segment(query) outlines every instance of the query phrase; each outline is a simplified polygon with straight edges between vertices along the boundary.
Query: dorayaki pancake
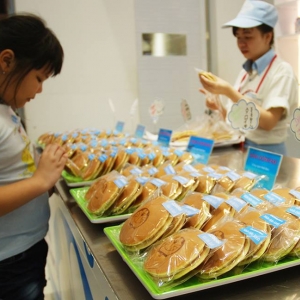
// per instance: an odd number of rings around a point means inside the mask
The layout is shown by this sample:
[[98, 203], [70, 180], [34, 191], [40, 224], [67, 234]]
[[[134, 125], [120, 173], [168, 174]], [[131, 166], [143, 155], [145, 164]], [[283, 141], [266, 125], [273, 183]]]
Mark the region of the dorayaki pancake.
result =
[[161, 237], [161, 239], [162, 239], [169, 236], [178, 231], [181, 230], [186, 222], [187, 218], [185, 213], [182, 213], [174, 217], [173, 218], [173, 219], [167, 230], [165, 232]]
[[115, 151], [113, 150], [107, 150], [105, 154], [107, 155], [107, 158], [105, 162], [104, 163], [103, 170], [102, 174], [106, 174], [110, 172], [113, 168], [113, 166], [117, 156]]
[[81, 177], [83, 169], [86, 167], [88, 162], [89, 158], [88, 159], [90, 153], [88, 152], [79, 152], [79, 153], [72, 157], [72, 159], [68, 159], [66, 163], [65, 169], [76, 177]]
[[281, 197], [285, 200], [283, 204], [286, 205], [290, 206], [296, 204], [297, 200], [297, 198], [291, 193], [292, 189], [286, 187], [284, 188], [276, 188], [272, 189], [272, 192], [275, 193]]
[[164, 233], [168, 228], [171, 223], [173, 218], [167, 210], [163, 205], [164, 202], [168, 201], [168, 197], [160, 196], [148, 201], [136, 210], [123, 224], [121, 228], [119, 237], [120, 241], [125, 247], [128, 251], [135, 251], [143, 249], [149, 246], [159, 239]]
[[89, 156], [89, 160], [87, 163], [87, 165], [82, 172], [81, 178], [85, 181], [93, 180], [94, 179], [98, 177], [98, 176], [101, 172], [104, 165], [102, 161], [100, 160], [99, 156], [97, 156], [93, 154], [92, 154], [90, 155]]
[[135, 209], [148, 200], [152, 197], [154, 196], [158, 196], [160, 190], [155, 184], [150, 181], [148, 181], [142, 186], [142, 190], [141, 194], [137, 197], [135, 201], [132, 203], [131, 208]]
[[174, 150], [175, 149], [169, 148], [167, 152], [163, 155], [165, 155], [165, 160], [168, 161], [174, 166], [178, 163], [179, 159], [179, 157]]
[[203, 194], [196, 192], [192, 192], [187, 194], [185, 198], [183, 199], [182, 203], [198, 209], [199, 211], [197, 214], [193, 216], [188, 218], [187, 222], [185, 223], [184, 227], [187, 228], [191, 227], [192, 228], [201, 229], [202, 227], [205, 223], [211, 216], [209, 210], [210, 212], [210, 204], [202, 199]]
[[257, 176], [255, 176], [255, 174], [248, 172], [239, 172], [240, 176], [240, 178], [236, 180], [232, 189], [233, 190], [238, 189], [242, 189], [246, 191], [250, 191], [256, 183], [257, 181]]
[[212, 205], [210, 213], [212, 215], [202, 228], [202, 230], [206, 232], [210, 230], [212, 230], [217, 227], [219, 223], [223, 221], [233, 217], [235, 212], [234, 208], [225, 202], [225, 200], [229, 199], [231, 197], [227, 194], [223, 193], [219, 193], [212, 196], [214, 196], [223, 199], [223, 201], [220, 205], [220, 206], [215, 209], [212, 208]]
[[133, 164], [128, 163], [122, 168], [123, 169], [119, 172], [126, 177], [133, 175], [138, 175], [142, 174], [142, 169], [140, 167]]
[[270, 244], [268, 248], [263, 255], [262, 258], [267, 261], [272, 262], [276, 262], [283, 258], [291, 252], [298, 242], [300, 237], [300, 219], [289, 213], [286, 211], [287, 207], [277, 207], [275, 206], [265, 211], [263, 215], [268, 214], [277, 217], [281, 220], [283, 220], [282, 224], [276, 228], [277, 227], [272, 226], [271, 236], [271, 240]]
[[171, 199], [175, 199], [174, 200], [181, 194], [182, 190], [182, 186], [178, 181], [174, 179], [174, 174], [169, 174], [162, 176], [161, 179], [167, 183], [161, 187], [162, 191], [163, 194]]
[[[147, 254], [143, 267], [146, 272], [156, 278], [164, 278], [167, 282], [167, 279], [173, 279], [177, 275], [181, 276], [192, 270], [191, 267], [195, 268], [202, 263], [209, 253], [204, 242], [198, 236], [202, 233], [199, 229], [188, 228], [175, 233], [154, 245]], [[179, 276], [175, 278], [179, 278]]]
[[195, 189], [196, 192], [207, 194], [211, 194], [216, 184], [216, 179], [210, 176], [205, 174], [201, 174], [199, 177], [199, 181], [198, 185]]
[[39, 145], [46, 146], [49, 144], [51, 144], [54, 139], [54, 132], [47, 132], [39, 136], [37, 140]]
[[239, 230], [243, 228], [243, 225], [236, 221], [230, 221], [225, 223], [213, 230], [209, 232], [214, 235], [220, 240], [224, 241], [223, 245], [215, 249], [209, 257], [204, 263], [199, 274], [202, 279], [209, 279], [216, 278], [234, 268], [241, 261], [242, 261], [248, 252], [250, 244], [249, 239]]
[[122, 189], [117, 186], [114, 182], [113, 180], [108, 180], [105, 178], [100, 178], [99, 182], [97, 184], [97, 188], [87, 201], [88, 201], [87, 208], [90, 212], [95, 214], [98, 215], [102, 215], [112, 206], [114, 202], [122, 191]]
[[155, 154], [155, 156], [152, 161], [153, 166], [158, 167], [164, 162], [164, 157], [162, 149], [159, 147], [153, 147], [153, 151]]
[[125, 148], [119, 147], [116, 156], [115, 161], [114, 161], [112, 169], [116, 170], [117, 171], [121, 171], [124, 166], [127, 162], [129, 158], [129, 154], [127, 153]]
[[116, 215], [122, 214], [122, 213], [126, 211], [128, 207], [132, 204], [141, 193], [142, 191], [142, 186], [133, 178], [126, 178], [128, 179], [128, 183], [124, 188], [122, 192], [116, 200], [113, 205], [111, 210], [111, 214]]
[[249, 193], [254, 196], [257, 197], [263, 201], [263, 202], [255, 207], [257, 209], [262, 210], [267, 209], [270, 205], [270, 203], [269, 202], [265, 200], [264, 195], [266, 195], [269, 191], [266, 189], [260, 188], [251, 189]]
[[237, 217], [237, 220], [241, 222], [247, 226], [250, 226], [268, 235], [267, 236], [261, 243], [258, 244], [254, 243], [250, 238], [250, 245], [249, 250], [247, 254], [243, 260], [238, 264], [241, 265], [246, 265], [254, 261], [259, 259], [264, 253], [268, 247], [271, 239], [271, 229], [270, 225], [261, 218], [260, 219], [261, 214], [262, 213], [257, 210], [248, 210], [248, 211], [242, 214]]
[[213, 74], [205, 71], [202, 71], [198, 73], [199, 77], [202, 76], [211, 81], [214, 81], [215, 83], [216, 79]]
[[157, 167], [158, 172], [156, 172], [153, 177], [160, 178], [164, 175], [171, 174], [176, 174], [176, 172], [171, 161], [167, 160], [168, 161], [164, 161], [161, 165]]
[[179, 156], [178, 163], [184, 162], [184, 163], [188, 164], [192, 163], [194, 159], [193, 155], [189, 152], [188, 151], [184, 151], [182, 154], [182, 155]]
[[129, 163], [134, 165], [139, 166], [141, 165], [141, 161], [142, 161], [140, 156], [138, 152], [134, 151], [136, 152], [132, 152], [129, 156], [128, 161]]

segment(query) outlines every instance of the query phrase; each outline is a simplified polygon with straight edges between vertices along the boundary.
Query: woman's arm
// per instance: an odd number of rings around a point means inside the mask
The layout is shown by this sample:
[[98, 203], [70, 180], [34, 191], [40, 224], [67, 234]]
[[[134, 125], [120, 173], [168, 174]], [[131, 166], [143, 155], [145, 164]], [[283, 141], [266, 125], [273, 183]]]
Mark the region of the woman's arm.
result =
[[[227, 82], [213, 75], [216, 80], [212, 81], [207, 79], [203, 76], [199, 76], [201, 82], [205, 90], [209, 91], [210, 93], [217, 94], [221, 94], [231, 99], [233, 103], [237, 103], [241, 98], [248, 102], [252, 102], [248, 99]], [[271, 108], [267, 110], [263, 108], [255, 103], [255, 105], [258, 110], [260, 114], [259, 123], [259, 127], [264, 130], [269, 131], [273, 129], [282, 117], [284, 113], [284, 108], [280, 107]], [[226, 109], [222, 106], [223, 110]]]
[[67, 160], [67, 155], [61, 146], [53, 144], [46, 147], [41, 156], [39, 162], [37, 169], [31, 178], [26, 179], [10, 184], [4, 186], [0, 186], [0, 217], [16, 209], [42, 194], [46, 192], [53, 187], [59, 178]]

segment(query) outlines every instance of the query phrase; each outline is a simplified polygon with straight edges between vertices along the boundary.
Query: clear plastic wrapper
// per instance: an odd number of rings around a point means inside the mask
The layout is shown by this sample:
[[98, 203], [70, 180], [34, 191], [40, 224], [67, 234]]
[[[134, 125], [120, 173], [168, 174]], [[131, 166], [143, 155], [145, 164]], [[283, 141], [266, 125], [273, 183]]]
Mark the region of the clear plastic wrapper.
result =
[[[160, 239], [167, 231], [170, 227], [175, 225], [173, 220], [175, 216], [171, 214], [169, 208], [168, 210], [166, 204], [172, 204], [169, 198], [162, 195], [153, 198], [147, 201], [142, 205], [124, 222], [120, 231], [119, 238], [125, 249], [130, 252], [138, 252], [141, 250], [145, 249]], [[181, 209], [177, 215], [177, 216], [182, 215], [178, 218], [186, 218]]]
[[192, 228], [187, 229], [183, 229], [156, 243], [150, 248], [145, 257], [143, 268], [160, 288], [169, 287], [167, 288], [173, 287], [184, 282], [193, 276], [198, 271], [197, 269], [207, 257], [211, 250], [206, 245], [199, 237], [202, 232], [199, 230]]
[[173, 165], [171, 161], [167, 160], [158, 167], [157, 168], [158, 172], [155, 173], [153, 177], [160, 178], [165, 175], [169, 174], [173, 175], [177, 173], [176, 172]]
[[118, 197], [114, 202], [110, 210], [112, 215], [118, 215], [124, 213], [142, 192], [143, 187], [142, 186], [134, 176], [128, 176], [126, 178], [128, 182], [126, 186], [125, 186], [123, 190]]
[[221, 224], [217, 227], [209, 232], [225, 242], [205, 260], [198, 275], [202, 279], [215, 279], [231, 270], [236, 266], [244, 259], [247, 254], [249, 250], [250, 244], [250, 240], [240, 231], [244, 226], [243, 224], [235, 220], [232, 220]]
[[158, 178], [142, 177], [141, 180], [144, 180], [144, 183], [142, 185], [142, 191], [141, 193], [131, 205], [129, 210], [133, 211], [137, 209], [143, 203], [149, 200], [158, 196], [162, 193], [161, 190], [162, 186], [166, 184], [166, 182]]
[[204, 225], [210, 218], [211, 217], [210, 210], [210, 204], [204, 200], [203, 199], [204, 194], [196, 192], [189, 192], [184, 198], [181, 203], [188, 205], [197, 209], [198, 210], [197, 214], [194, 215], [189, 217], [186, 222], [184, 226], [184, 228], [192, 228], [201, 229]]
[[274, 206], [268, 209], [263, 213], [261, 217], [270, 224], [272, 228], [270, 245], [261, 258], [266, 261], [276, 263], [283, 258], [289, 254], [295, 247], [299, 241], [300, 235], [300, 222], [299, 218], [287, 212], [288, 207], [280, 207]]
[[270, 244], [271, 238], [271, 226], [265, 221], [261, 218], [262, 212], [259, 211], [250, 207], [250, 208], [245, 211], [241, 214], [235, 218], [246, 226], [242, 230], [244, 234], [250, 237], [250, 244], [249, 251], [243, 259], [238, 265], [241, 266], [246, 266], [251, 263], [260, 259], [265, 252], [268, 248]]
[[87, 209], [92, 213], [98, 216], [109, 215], [111, 214], [110, 210], [109, 210], [122, 192], [124, 188], [128, 183], [125, 177], [121, 175], [118, 172], [114, 171], [104, 176], [101, 177], [97, 180], [91, 185], [85, 196], [85, 200], [87, 201]]

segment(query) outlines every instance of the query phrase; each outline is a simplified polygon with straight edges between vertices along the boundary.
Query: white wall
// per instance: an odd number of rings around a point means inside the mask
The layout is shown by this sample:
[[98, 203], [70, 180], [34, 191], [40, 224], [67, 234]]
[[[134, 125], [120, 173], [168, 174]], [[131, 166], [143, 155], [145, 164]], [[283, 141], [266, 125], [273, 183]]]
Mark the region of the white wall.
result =
[[[134, 0], [113, 1], [109, 0], [88, 0], [84, 1], [64, 0], [15, 0], [16, 11], [36, 13], [45, 19], [50, 28], [54, 31], [62, 43], [65, 53], [65, 59], [62, 73], [55, 78], [52, 78], [45, 82], [43, 94], [37, 96], [33, 102], [26, 105], [25, 110], [27, 129], [31, 138], [35, 139], [41, 134], [47, 131], [63, 131], [71, 129], [92, 127], [101, 128], [113, 128], [117, 120], [122, 120], [126, 122], [129, 117], [130, 106], [137, 97], [137, 80], [136, 47], [134, 13]], [[113, 100], [116, 111], [115, 117], [111, 112], [108, 102], [109, 97]], [[139, 115], [135, 115], [136, 123]]]

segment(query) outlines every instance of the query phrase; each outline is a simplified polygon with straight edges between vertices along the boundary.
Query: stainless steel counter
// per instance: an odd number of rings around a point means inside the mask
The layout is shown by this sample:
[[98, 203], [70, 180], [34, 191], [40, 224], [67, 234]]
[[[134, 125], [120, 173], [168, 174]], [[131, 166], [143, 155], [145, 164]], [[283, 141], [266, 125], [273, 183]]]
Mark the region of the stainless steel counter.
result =
[[[99, 267], [105, 275], [109, 283], [115, 292], [117, 299], [122, 299], [126, 300], [135, 299], [153, 299], [124, 261], [106, 236], [103, 232], [104, 227], [115, 225], [111, 223], [107, 224], [92, 224], [77, 205], [70, 195], [67, 187], [62, 180], [57, 185], [57, 193], [65, 205], [76, 225], [79, 231], [92, 253]], [[177, 299], [207, 299], [211, 300], [216, 299], [245, 300], [264, 299], [277, 300], [281, 299], [290, 300], [295, 300], [300, 299], [300, 265], [283, 270], [245, 280], [192, 293], [182, 296], [174, 297]], [[300, 160], [284, 156], [276, 184], [293, 188], [300, 186]], [[242, 169], [244, 165], [245, 157], [245, 153], [230, 147], [214, 151], [210, 159], [209, 163], [217, 163], [221, 165]]]

